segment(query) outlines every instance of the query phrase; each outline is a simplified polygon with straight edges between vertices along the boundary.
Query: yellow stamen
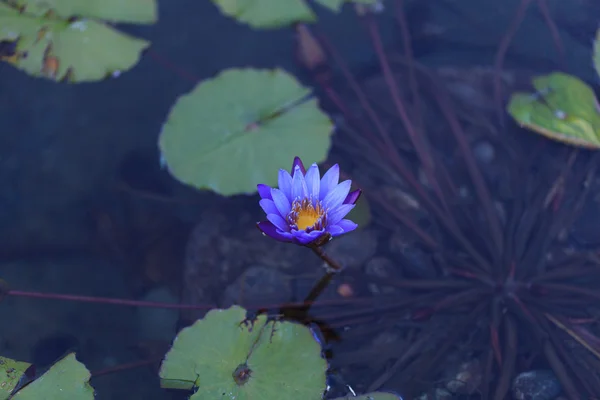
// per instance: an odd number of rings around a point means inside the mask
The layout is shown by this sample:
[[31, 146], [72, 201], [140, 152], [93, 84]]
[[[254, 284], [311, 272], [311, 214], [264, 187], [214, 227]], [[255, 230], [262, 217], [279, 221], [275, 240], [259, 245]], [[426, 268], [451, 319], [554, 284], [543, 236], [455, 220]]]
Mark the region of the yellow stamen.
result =
[[295, 215], [295, 221], [298, 230], [305, 230], [314, 227], [319, 221], [323, 215], [323, 211], [319, 203], [315, 208], [309, 199], [305, 199], [300, 202], [297, 201], [292, 205], [292, 209]]

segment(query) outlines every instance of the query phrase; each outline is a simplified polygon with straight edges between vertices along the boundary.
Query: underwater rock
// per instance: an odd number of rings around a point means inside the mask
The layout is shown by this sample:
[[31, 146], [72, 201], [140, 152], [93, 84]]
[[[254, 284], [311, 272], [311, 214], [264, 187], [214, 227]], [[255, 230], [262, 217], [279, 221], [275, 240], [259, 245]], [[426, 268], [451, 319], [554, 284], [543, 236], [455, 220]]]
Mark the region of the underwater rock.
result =
[[[380, 279], [394, 279], [399, 278], [397, 266], [390, 260], [384, 257], [375, 257], [368, 261], [365, 267], [365, 274]], [[380, 284], [381, 283], [373, 284], [368, 287], [373, 294], [382, 293], [392, 293], [396, 290], [393, 287]]]
[[374, 231], [370, 230], [359, 230], [348, 235], [336, 238], [329, 243], [326, 249], [328, 254], [345, 268], [354, 268], [362, 266], [366, 262], [375, 255], [377, 248], [378, 241]]
[[272, 304], [277, 304], [290, 301], [291, 299], [290, 277], [286, 274], [278, 270], [272, 268], [260, 266], [254, 266], [249, 268], [243, 273], [231, 284], [226, 289], [220, 307], [227, 308], [234, 304], [246, 306], [266, 306]]
[[473, 149], [473, 153], [477, 161], [483, 164], [488, 164], [492, 162], [495, 158], [495, 149], [493, 145], [488, 141], [481, 141], [476, 143]]
[[560, 394], [561, 390], [560, 383], [552, 371], [546, 370], [532, 370], [520, 374], [513, 380], [513, 395], [516, 400], [553, 400]]
[[474, 359], [461, 364], [446, 385], [446, 388], [451, 392], [455, 394], [471, 394], [476, 393], [479, 389], [483, 379], [483, 373], [480, 361], [478, 359]]

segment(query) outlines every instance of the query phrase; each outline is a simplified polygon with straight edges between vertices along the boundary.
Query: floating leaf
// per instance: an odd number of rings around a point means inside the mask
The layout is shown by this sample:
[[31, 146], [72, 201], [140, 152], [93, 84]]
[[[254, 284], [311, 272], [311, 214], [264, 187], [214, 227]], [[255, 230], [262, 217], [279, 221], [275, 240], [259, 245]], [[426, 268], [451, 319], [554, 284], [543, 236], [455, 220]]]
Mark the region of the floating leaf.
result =
[[76, 16], [82, 18], [92, 18], [115, 22], [145, 24], [155, 23], [157, 19], [157, 7], [156, 0], [136, 0], [130, 1], [114, 0], [4, 0], [2, 0], [22, 10], [28, 14], [34, 16], [42, 17], [50, 13], [59, 18], [66, 19]]
[[94, 389], [89, 385], [89, 380], [91, 375], [84, 365], [77, 361], [74, 353], [70, 353], [52, 366], [49, 370], [40, 377], [17, 392], [10, 400], [94, 400]]
[[[267, 29], [278, 28], [300, 22], [313, 22], [317, 20], [316, 15], [308, 5], [306, 0], [212, 0], [220, 9], [222, 13], [254, 28], [259, 29]], [[374, 4], [379, 0], [314, 0], [318, 3], [334, 12], [339, 12], [342, 5], [346, 2], [355, 2], [363, 4]]]
[[316, 0], [316, 2], [329, 9], [335, 12], [339, 12], [342, 6], [347, 0]]
[[383, 0], [315, 0], [315, 2], [327, 8], [336, 13], [340, 11], [342, 7], [345, 3], [354, 3], [364, 5], [376, 5]]
[[600, 77], [600, 29], [598, 29], [594, 42], [593, 61], [595, 69], [599, 77]]
[[205, 317], [179, 333], [164, 360], [160, 370], [161, 386], [165, 388], [188, 389], [197, 388], [191, 400], [235, 399], [240, 400], [254, 399], [275, 400], [320, 400], [326, 388], [326, 378], [327, 362], [322, 358], [320, 345], [314, 338], [309, 328], [293, 322], [268, 321], [263, 314], [252, 321], [246, 320], [246, 311], [237, 305], [225, 310], [210, 310]]
[[593, 91], [587, 84], [575, 77], [559, 72], [535, 78], [533, 82], [536, 93], [517, 93], [513, 95], [508, 106], [508, 112], [520, 125], [555, 140], [586, 148], [600, 148], [600, 107]]
[[26, 377], [26, 374], [31, 365], [30, 363], [22, 362], [3, 357], [0, 357], [0, 400], [4, 400], [9, 399], [11, 395], [20, 385]]
[[[10, 3], [0, 2], [0, 48], [0, 59], [9, 63], [33, 76], [72, 82], [95, 81], [131, 68], [138, 62], [142, 51], [149, 46], [149, 42], [122, 33], [98, 20], [105, 16], [110, 20], [145, 23], [154, 21], [156, 17], [155, 5], [154, 1], [144, 0], [124, 2], [117, 0], [103, 1], [55, 0], [51, 1], [27, 0], [17, 0]], [[67, 17], [69, 11], [74, 12]], [[119, 12], [124, 13], [119, 18]]]
[[316, 20], [316, 16], [307, 4], [302, 0], [229, 0], [212, 0], [220, 9], [222, 13], [254, 28], [271, 29], [290, 25], [296, 22], [312, 22]]
[[373, 392], [362, 395], [349, 397], [347, 396], [334, 399], [335, 400], [402, 400], [402, 398], [396, 394], [385, 392]]
[[184, 183], [200, 189], [209, 189], [226, 196], [245, 193], [250, 194], [256, 192], [256, 185], [260, 183], [276, 186], [278, 169], [287, 168], [296, 155], [310, 163], [323, 161], [326, 157], [331, 143], [332, 123], [326, 115], [319, 110], [317, 100], [310, 96], [310, 90], [304, 87], [292, 76], [281, 70], [230, 69], [223, 72], [213, 79], [202, 82], [190, 93], [180, 98], [172, 110], [159, 138], [159, 145], [164, 162], [174, 177]]

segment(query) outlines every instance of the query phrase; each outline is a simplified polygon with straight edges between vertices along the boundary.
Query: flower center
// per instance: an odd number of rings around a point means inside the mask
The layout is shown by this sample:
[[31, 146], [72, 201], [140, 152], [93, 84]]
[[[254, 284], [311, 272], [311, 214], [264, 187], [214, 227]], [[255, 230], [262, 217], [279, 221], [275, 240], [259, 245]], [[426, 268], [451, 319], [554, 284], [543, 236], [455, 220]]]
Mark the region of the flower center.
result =
[[288, 217], [291, 223], [296, 226], [298, 230], [303, 230], [308, 231], [322, 228], [323, 222], [324, 222], [325, 212], [318, 201], [314, 206], [311, 200], [306, 198], [301, 200], [295, 200], [292, 205], [290, 213]]

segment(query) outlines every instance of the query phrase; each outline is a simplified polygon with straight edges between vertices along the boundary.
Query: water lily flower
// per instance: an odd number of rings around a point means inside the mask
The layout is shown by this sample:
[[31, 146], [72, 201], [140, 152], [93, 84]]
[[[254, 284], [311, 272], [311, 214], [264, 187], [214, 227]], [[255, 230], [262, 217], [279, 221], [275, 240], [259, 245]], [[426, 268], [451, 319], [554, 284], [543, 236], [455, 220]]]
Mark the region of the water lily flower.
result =
[[339, 183], [339, 168], [338, 164], [333, 165], [321, 178], [318, 166], [314, 164], [307, 170], [298, 156], [294, 160], [291, 173], [281, 169], [278, 176], [278, 188], [272, 188], [261, 183], [257, 187], [261, 199], [259, 204], [266, 214], [267, 220], [257, 224], [258, 228], [266, 235], [283, 242], [289, 242], [301, 245], [313, 245], [354, 230], [358, 224], [344, 218], [354, 207], [361, 193], [360, 189], [350, 192], [351, 184], [350, 179]]

